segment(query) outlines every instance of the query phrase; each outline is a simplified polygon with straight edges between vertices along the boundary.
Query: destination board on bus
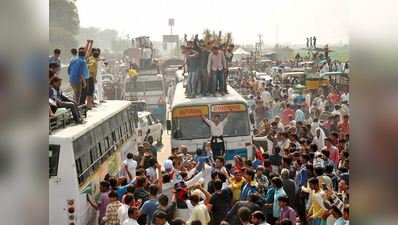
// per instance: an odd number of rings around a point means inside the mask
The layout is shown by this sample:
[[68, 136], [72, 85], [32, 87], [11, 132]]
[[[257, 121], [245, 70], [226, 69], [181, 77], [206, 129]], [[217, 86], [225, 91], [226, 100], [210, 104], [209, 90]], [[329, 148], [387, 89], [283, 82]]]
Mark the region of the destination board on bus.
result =
[[243, 104], [231, 104], [227, 105], [212, 105], [211, 108], [211, 112], [214, 113], [228, 113], [231, 108], [233, 112], [246, 112], [247, 110], [246, 106]]
[[183, 118], [196, 117], [200, 117], [201, 115], [200, 110], [202, 111], [205, 116], [209, 115], [208, 108], [207, 106], [197, 106], [193, 107], [186, 107], [178, 108], [174, 109], [173, 114], [173, 118]]

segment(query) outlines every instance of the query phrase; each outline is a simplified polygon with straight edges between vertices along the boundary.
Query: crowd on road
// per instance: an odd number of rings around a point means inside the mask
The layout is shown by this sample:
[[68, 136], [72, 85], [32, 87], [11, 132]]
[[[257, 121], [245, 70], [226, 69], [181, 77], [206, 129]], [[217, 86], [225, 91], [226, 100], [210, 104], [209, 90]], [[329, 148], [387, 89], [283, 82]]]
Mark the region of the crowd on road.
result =
[[[101, 194], [98, 201], [93, 201], [87, 194], [87, 202], [99, 212], [98, 224], [181, 225], [185, 224], [204, 225], [276, 224], [280, 225], [297, 224], [349, 224], [349, 92], [340, 93], [333, 84], [329, 85], [331, 92], [326, 94], [322, 88], [313, 95], [307, 90], [294, 90], [297, 80], [291, 79], [285, 82], [275, 77], [269, 81], [257, 79], [252, 74], [248, 77], [242, 76], [231, 85], [240, 92], [245, 89], [247, 93], [248, 103], [256, 123], [253, 132], [254, 159], [247, 159], [238, 155], [234, 156], [233, 162], [226, 162], [224, 145], [219, 140], [223, 133], [223, 127], [228, 121], [230, 115], [222, 121], [216, 114], [213, 121], [203, 118], [211, 128], [212, 140], [206, 143], [192, 155], [184, 145], [172, 147], [172, 152], [166, 161], [160, 163], [157, 158], [157, 148], [148, 132], [143, 144], [138, 147], [138, 154], [128, 153], [126, 159], [121, 165], [119, 178], [108, 174], [100, 183]], [[90, 108], [96, 106], [92, 104], [94, 88], [99, 83], [104, 60], [99, 57], [101, 49], [92, 47], [93, 41], [87, 39], [87, 46], [78, 49], [72, 49], [73, 59], [68, 68], [69, 82], [74, 91], [75, 101], [63, 95], [60, 87], [63, 79], [58, 78], [60, 49], [56, 49], [50, 59], [50, 115], [56, 106], [70, 108], [77, 123], [83, 122], [77, 109], [78, 105], [85, 104]], [[219, 44], [221, 31], [217, 40], [209, 40], [209, 33], [201, 42], [196, 35], [194, 41], [187, 41], [187, 45], [181, 47], [186, 62], [182, 65], [188, 74], [187, 96], [192, 99], [196, 95], [208, 96], [209, 93], [214, 96], [218, 93], [227, 94], [227, 83], [225, 74], [232, 59], [234, 44]]]
[[[329, 96], [316, 96], [313, 100], [307, 90], [303, 93], [294, 91], [291, 85], [285, 86], [287, 94], [283, 96], [277, 84], [271, 91], [265, 82], [256, 88], [256, 102], [252, 95], [248, 102], [257, 121], [257, 127], [254, 131], [253, 144], [255, 151], [255, 160], [248, 160], [236, 154], [232, 163], [225, 160], [224, 149], [216, 145], [214, 141], [223, 131], [223, 127], [228, 121], [228, 117], [222, 122], [215, 115], [214, 122], [204, 118], [211, 128], [212, 141], [203, 143], [203, 148], [197, 149], [194, 155], [189, 154], [186, 146], [173, 147], [170, 156], [162, 163], [157, 161], [156, 149], [150, 136], [145, 140], [151, 140], [138, 147], [139, 154], [129, 153], [121, 168], [122, 177], [107, 176], [101, 183], [101, 198], [96, 204], [88, 197], [90, 204], [100, 211], [99, 221], [106, 224], [139, 224], [143, 225], [186, 224], [208, 224], [217, 225], [237, 224], [349, 224], [349, 120], [348, 108], [349, 96], [348, 91], [341, 95], [335, 91]], [[314, 103], [311, 108], [308, 103]]]

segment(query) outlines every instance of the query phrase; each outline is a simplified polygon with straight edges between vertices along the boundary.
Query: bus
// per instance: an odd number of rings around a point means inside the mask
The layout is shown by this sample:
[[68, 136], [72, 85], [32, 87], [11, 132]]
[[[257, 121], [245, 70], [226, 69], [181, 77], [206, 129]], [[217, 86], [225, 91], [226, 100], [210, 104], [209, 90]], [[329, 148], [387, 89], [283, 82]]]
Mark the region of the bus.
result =
[[107, 173], [119, 177], [121, 164], [126, 158], [127, 152], [133, 152], [133, 154], [138, 154], [137, 143], [137, 137], [134, 122], [135, 113], [132, 109], [130, 101], [109, 101], [105, 104], [102, 104], [90, 111], [87, 117], [87, 122], [80, 125], [76, 124], [68, 126], [64, 128], [53, 130], [49, 138], [49, 224], [96, 224], [98, 219], [98, 212], [86, 201], [86, 193], [88, 193], [95, 202], [99, 199], [100, 193], [99, 185]]
[[134, 79], [128, 76], [124, 81], [125, 92], [124, 95], [126, 99], [133, 99], [142, 100], [147, 103], [147, 110], [153, 114], [157, 120], [161, 121], [165, 121], [166, 109], [166, 95], [167, 91], [164, 87], [164, 80], [162, 74], [157, 74], [157, 70], [142, 70], [137, 72], [137, 78]]
[[182, 70], [177, 68], [179, 67], [178, 65], [176, 66], [171, 65], [170, 67], [165, 69], [165, 72], [164, 77], [166, 81], [166, 83], [170, 83], [173, 82], [177, 84], [178, 83], [181, 81], [182, 81], [183, 77], [180, 76], [177, 72], [177, 71]]
[[246, 159], [254, 159], [252, 144], [251, 128], [250, 123], [255, 122], [249, 116], [249, 109], [246, 100], [228, 84], [227, 87], [230, 94], [220, 97], [210, 97], [187, 99], [184, 94], [185, 90], [182, 83], [178, 83], [176, 87], [173, 103], [170, 113], [169, 120], [167, 120], [167, 126], [168, 132], [172, 131], [170, 136], [171, 146], [175, 146], [186, 145], [189, 153], [194, 153], [197, 149], [202, 148], [203, 143], [211, 140], [211, 135], [210, 128], [202, 119], [200, 115], [200, 109], [206, 118], [213, 119], [215, 115], [219, 115], [222, 121], [228, 114], [231, 107], [233, 111], [231, 117], [224, 129], [223, 137], [224, 137], [226, 160], [233, 163], [233, 159], [234, 155], [239, 155]]

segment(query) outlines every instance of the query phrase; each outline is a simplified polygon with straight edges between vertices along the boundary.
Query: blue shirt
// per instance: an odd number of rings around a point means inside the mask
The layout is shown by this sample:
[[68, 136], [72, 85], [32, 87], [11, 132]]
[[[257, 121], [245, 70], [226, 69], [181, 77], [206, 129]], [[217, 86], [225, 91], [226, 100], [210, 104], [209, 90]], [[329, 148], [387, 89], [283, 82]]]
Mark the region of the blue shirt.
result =
[[276, 191], [274, 195], [273, 210], [273, 217], [278, 218], [279, 218], [280, 214], [280, 206], [278, 204], [278, 198], [282, 195], [286, 195], [285, 191], [284, 191], [283, 187], [281, 188], [277, 191]]
[[346, 223], [346, 222], [343, 217], [340, 217], [340, 218], [336, 220], [334, 224], [337, 225], [345, 225]]
[[85, 60], [86, 64], [83, 74], [85, 79], [89, 79], [89, 69], [87, 63], [87, 59], [91, 58], [90, 57], [90, 55], [86, 57]]
[[295, 120], [298, 121], [304, 121], [305, 119], [305, 117], [303, 111], [301, 109], [297, 109], [295, 113]]
[[257, 167], [263, 163], [259, 160], [256, 160], [252, 162], [252, 166], [254, 170], [255, 168], [255, 171]]
[[208, 157], [204, 156], [199, 156], [201, 157], [195, 156], [194, 159], [195, 162], [200, 164], [199, 165], [197, 168], [198, 173], [199, 172], [202, 171], [202, 166], [205, 161], [206, 163], [206, 158]]
[[151, 223], [154, 212], [157, 210], [159, 203], [157, 202], [159, 202], [158, 198], [150, 200], [149, 200], [145, 202], [140, 211], [145, 214], [147, 214], [147, 225], [150, 225]]
[[302, 102], [302, 98], [304, 98], [304, 96], [303, 95], [299, 95], [295, 97], [298, 99], [298, 103], [301, 104]]
[[62, 67], [61, 66], [61, 62], [60, 58], [58, 58], [55, 60], [55, 56], [53, 55], [51, 56], [49, 56], [49, 64], [54, 61], [56, 61], [59, 65], [60, 65], [58, 70], [56, 74], [58, 74], [59, 75], [61, 71]]
[[[299, 170], [298, 173], [298, 188], [305, 185], [305, 182], [307, 178], [306, 165], [307, 164], [303, 164]], [[298, 189], [301, 190], [301, 189], [302, 188]]]
[[[270, 185], [269, 189], [266, 194], [266, 196], [261, 198], [263, 202], [270, 204], [274, 202], [274, 197], [276, 189], [272, 186], [274, 185]], [[273, 208], [266, 208], [265, 210], [266, 214], [273, 214]]]
[[[195, 72], [197, 67], [197, 59], [193, 57], [190, 57], [189, 59], [188, 54], [189, 56], [188, 52], [186, 55], [188, 64], [189, 66], [189, 72]], [[193, 54], [197, 56], [198, 55], [196, 51], [192, 51], [191, 55]]]
[[254, 104], [255, 106], [255, 101], [250, 99], [251, 100], [247, 100], [247, 103], [250, 109]]
[[[69, 83], [80, 83], [82, 82], [81, 77], [82, 74], [83, 76], [84, 70], [86, 67], [87, 69], [87, 64], [85, 60], [81, 57], [72, 60], [69, 65], [68, 69], [69, 79]], [[88, 72], [88, 69], [87, 70]]]
[[122, 202], [121, 201], [123, 196], [126, 192], [127, 191], [127, 187], [130, 185], [134, 185], [136, 181], [135, 180], [134, 178], [130, 183], [124, 186], [118, 188], [120, 189], [116, 190], [116, 191], [118, 194], [118, 201]]

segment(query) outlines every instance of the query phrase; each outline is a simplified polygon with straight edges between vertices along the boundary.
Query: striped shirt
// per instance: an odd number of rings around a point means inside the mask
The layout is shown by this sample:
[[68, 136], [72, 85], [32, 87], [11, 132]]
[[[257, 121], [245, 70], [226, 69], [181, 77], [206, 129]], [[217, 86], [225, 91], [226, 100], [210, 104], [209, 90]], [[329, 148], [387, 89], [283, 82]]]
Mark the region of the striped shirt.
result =
[[105, 216], [103, 217], [102, 222], [105, 222], [105, 224], [120, 224], [120, 222], [118, 216], [118, 209], [123, 205], [118, 201], [113, 201], [107, 205], [106, 212]]

